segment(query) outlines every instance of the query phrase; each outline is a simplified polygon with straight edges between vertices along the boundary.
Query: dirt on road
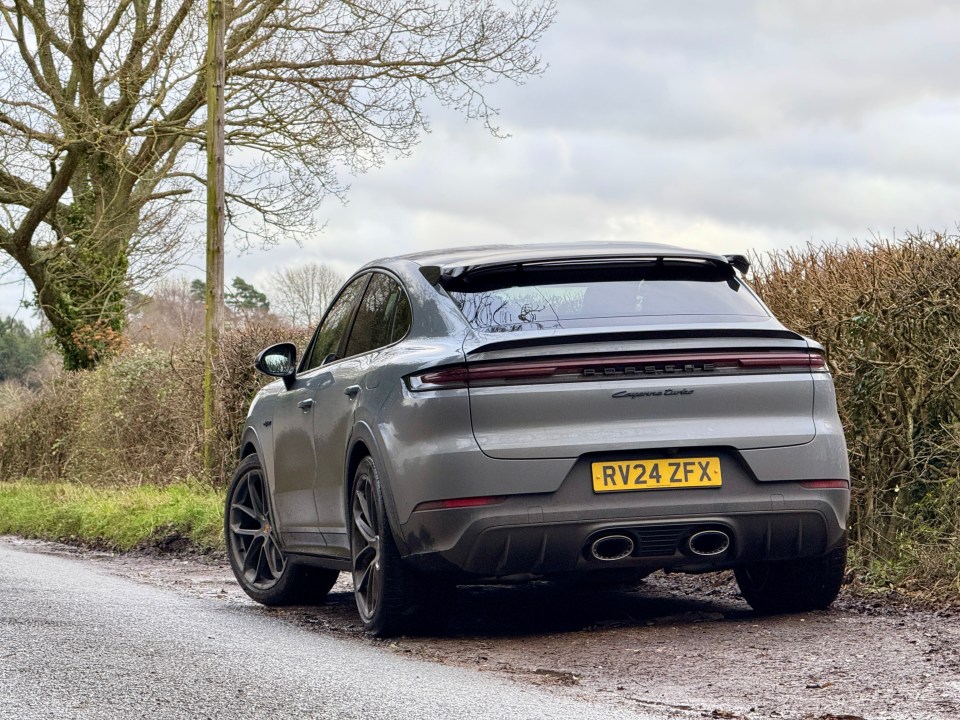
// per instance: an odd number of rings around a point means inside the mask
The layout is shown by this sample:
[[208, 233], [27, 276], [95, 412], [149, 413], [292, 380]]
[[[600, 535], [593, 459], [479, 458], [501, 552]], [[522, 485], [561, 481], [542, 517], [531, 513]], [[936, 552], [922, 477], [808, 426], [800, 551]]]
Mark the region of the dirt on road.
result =
[[778, 617], [756, 617], [740, 597], [729, 573], [694, 576], [654, 574], [640, 583], [614, 588], [568, 587], [543, 582], [519, 586], [461, 587], [449, 596], [428, 633], [382, 641], [368, 638], [361, 629], [352, 598], [349, 574], [344, 573], [323, 606], [275, 609], [258, 606], [242, 593], [223, 559], [87, 552], [55, 544], [16, 540], [38, 551], [81, 556], [115, 575], [201, 597], [213, 598], [321, 633], [329, 633], [429, 661], [465, 666], [607, 703], [630, 706], [670, 718], [700, 718], [818, 720], [957, 720], [960, 716], [960, 611], [956, 608], [916, 607], [889, 596], [873, 597], [846, 589], [830, 611]]

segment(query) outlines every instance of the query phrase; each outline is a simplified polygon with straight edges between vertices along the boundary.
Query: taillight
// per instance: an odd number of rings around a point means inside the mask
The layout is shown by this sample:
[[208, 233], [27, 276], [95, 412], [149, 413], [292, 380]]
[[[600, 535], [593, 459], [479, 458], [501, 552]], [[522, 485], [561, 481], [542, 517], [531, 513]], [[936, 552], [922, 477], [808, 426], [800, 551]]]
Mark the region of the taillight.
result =
[[408, 377], [408, 384], [412, 390], [447, 389], [468, 387], [468, 371], [466, 365], [454, 367], [417, 374]]
[[824, 356], [818, 353], [808, 352], [804, 353], [778, 353], [760, 354], [749, 356], [743, 356], [737, 359], [743, 368], [750, 368], [797, 367], [814, 370], [826, 370], [826, 364]]
[[487, 506], [497, 504], [502, 502], [507, 498], [504, 496], [482, 496], [478, 497], [457, 498], [442, 500], [424, 502], [419, 504], [414, 508], [414, 512], [418, 511], [444, 509], [467, 508]]
[[556, 363], [497, 363], [493, 364], [462, 366], [430, 371], [408, 376], [408, 386], [413, 390], [430, 390], [464, 388], [474, 386], [532, 382], [562, 379], [578, 379], [568, 368], [565, 378], [557, 376], [565, 370]]
[[629, 378], [703, 376], [744, 373], [793, 372], [826, 372], [826, 364], [823, 355], [815, 352], [756, 352], [739, 353], [712, 353], [590, 357], [544, 360], [481, 362], [425, 371], [407, 377], [408, 385], [412, 390], [432, 390], [461, 388], [490, 385], [625, 379]]

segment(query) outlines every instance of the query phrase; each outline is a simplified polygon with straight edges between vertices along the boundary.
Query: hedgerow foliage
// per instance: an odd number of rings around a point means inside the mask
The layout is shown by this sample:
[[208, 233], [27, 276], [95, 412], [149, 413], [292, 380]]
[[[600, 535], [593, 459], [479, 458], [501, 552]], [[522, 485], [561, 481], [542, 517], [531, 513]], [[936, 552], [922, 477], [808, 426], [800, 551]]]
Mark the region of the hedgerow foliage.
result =
[[[169, 351], [136, 345], [105, 361], [96, 370], [63, 373], [46, 382], [37, 393], [16, 395], [0, 413], [0, 479], [10, 480], [25, 477], [46, 481], [68, 481], [94, 485], [168, 484], [205, 475], [202, 463], [202, 342], [191, 336]], [[305, 331], [249, 322], [224, 332], [217, 374], [222, 409], [217, 441], [222, 470], [209, 480], [217, 485], [224, 483], [236, 461], [235, 455], [249, 402], [266, 379], [252, 368], [253, 359], [262, 348], [285, 339], [305, 345]]]
[[776, 316], [789, 327], [824, 343], [834, 379], [850, 457], [853, 483], [852, 539], [872, 563], [872, 570], [898, 580], [915, 575], [950, 583], [960, 590], [960, 318], [960, 237], [941, 234], [912, 234], [896, 242], [879, 240], [848, 246], [815, 246], [775, 253], [760, 259], [751, 281]]
[[[960, 593], [960, 236], [914, 234], [894, 242], [878, 240], [846, 246], [815, 246], [769, 254], [756, 262], [750, 280], [773, 311], [786, 325], [825, 344], [847, 437], [853, 479], [852, 542], [875, 580], [947, 586]], [[0, 395], [0, 479], [63, 480], [95, 485], [150, 483], [164, 485], [191, 477], [201, 478], [202, 366], [200, 338], [188, 336], [171, 349], [132, 346], [94, 371], [62, 374], [35, 392]], [[249, 400], [265, 380], [251, 367], [258, 350], [286, 338], [305, 346], [306, 330], [294, 331], [252, 319], [224, 333], [218, 379], [224, 412], [218, 440], [222, 471], [207, 481], [221, 486], [235, 464], [235, 453]]]

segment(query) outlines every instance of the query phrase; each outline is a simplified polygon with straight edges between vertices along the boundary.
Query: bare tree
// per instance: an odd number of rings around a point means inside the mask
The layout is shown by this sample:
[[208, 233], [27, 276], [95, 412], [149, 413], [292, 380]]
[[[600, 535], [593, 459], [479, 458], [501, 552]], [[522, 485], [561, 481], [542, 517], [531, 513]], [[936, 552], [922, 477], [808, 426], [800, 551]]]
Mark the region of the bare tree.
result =
[[[202, 210], [205, 107], [205, 4], [196, 0], [68, 0], [48, 5], [44, 0], [0, 0], [0, 248], [19, 264], [35, 288], [37, 305], [49, 321], [67, 367], [89, 367], [113, 347], [123, 330], [124, 296], [131, 283], [171, 258]], [[381, 163], [388, 155], [408, 153], [427, 124], [425, 101], [432, 96], [495, 129], [496, 110], [485, 100], [484, 87], [502, 78], [518, 82], [542, 69], [532, 49], [554, 17], [553, 0], [518, 0], [508, 9], [495, 0], [236, 0], [226, 3], [227, 220], [239, 240], [309, 232], [319, 197], [344, 193], [334, 168], [343, 167], [358, 173]]]
[[272, 274], [269, 287], [272, 307], [274, 312], [294, 326], [312, 328], [318, 323], [323, 313], [344, 281], [344, 275], [316, 261], [285, 268]]
[[153, 347], [168, 350], [189, 339], [194, 341], [203, 334], [204, 305], [197, 297], [184, 277], [165, 277], [154, 283], [149, 294], [131, 293], [128, 297], [129, 310], [127, 335], [130, 342], [147, 344]]

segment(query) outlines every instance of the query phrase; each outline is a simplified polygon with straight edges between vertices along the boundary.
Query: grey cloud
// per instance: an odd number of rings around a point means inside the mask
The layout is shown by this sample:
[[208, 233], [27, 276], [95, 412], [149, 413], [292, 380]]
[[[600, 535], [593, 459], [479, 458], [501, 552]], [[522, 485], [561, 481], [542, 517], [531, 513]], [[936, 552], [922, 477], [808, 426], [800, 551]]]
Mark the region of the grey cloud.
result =
[[751, 137], [771, 129], [814, 123], [855, 123], [876, 110], [906, 103], [934, 94], [960, 95], [960, 76], [955, 72], [960, 56], [955, 30], [960, 26], [960, 7], [948, 3], [722, 2], [689, 3], [636, 2], [630, 3], [563, 3], [558, 23], [541, 49], [553, 69], [521, 90], [504, 90], [493, 97], [509, 100], [508, 124], [617, 130], [664, 139], [699, 139], [706, 141], [732, 136]]

